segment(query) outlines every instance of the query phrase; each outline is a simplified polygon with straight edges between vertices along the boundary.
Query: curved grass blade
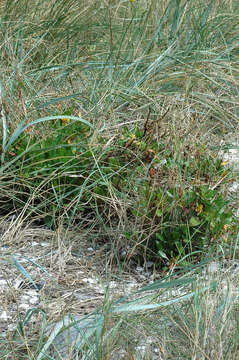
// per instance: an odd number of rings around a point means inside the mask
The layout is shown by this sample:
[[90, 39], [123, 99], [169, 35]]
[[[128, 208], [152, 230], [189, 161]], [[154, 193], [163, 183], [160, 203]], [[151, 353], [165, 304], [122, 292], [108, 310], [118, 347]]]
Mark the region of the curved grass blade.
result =
[[141, 299], [137, 299], [136, 301], [129, 302], [129, 303], [112, 309], [113, 314], [114, 313], [118, 313], [127, 312], [137, 311], [154, 310], [163, 307], [186, 300], [190, 299], [191, 298], [196, 294], [204, 292], [214, 287], [215, 287], [216, 283], [215, 281], [212, 281], [210, 285], [201, 289], [179, 297], [174, 299], [169, 300], [158, 303], [144, 304], [135, 304], [135, 302], [139, 302], [140, 300]]
[[[3, 154], [5, 154], [11, 144], [13, 144], [16, 139], [20, 136], [23, 131], [30, 127], [39, 123], [43, 123], [44, 122], [58, 119], [62, 119], [63, 115], [57, 115], [55, 116], [51, 116], [42, 118], [35, 120], [24, 126], [22, 122], [16, 129], [12, 135], [8, 142], [3, 149]], [[79, 121], [87, 125], [91, 128], [94, 129], [93, 125], [89, 122], [88, 121], [81, 118], [69, 115], [67, 115], [67, 118], [71, 120]]]

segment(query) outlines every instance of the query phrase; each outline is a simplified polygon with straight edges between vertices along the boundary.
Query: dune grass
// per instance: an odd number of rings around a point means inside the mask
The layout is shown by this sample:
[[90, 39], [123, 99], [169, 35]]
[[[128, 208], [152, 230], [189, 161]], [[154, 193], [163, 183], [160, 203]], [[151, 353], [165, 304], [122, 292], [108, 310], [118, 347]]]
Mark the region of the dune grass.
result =
[[[237, 176], [218, 154], [222, 141], [230, 148], [229, 135], [238, 131], [238, 73], [239, 9], [237, 1], [171, 0], [102, 1], [53, 0], [49, 1], [6, 0], [0, 7], [1, 68], [0, 89], [1, 121], [0, 212], [7, 221], [12, 214], [16, 219], [11, 231], [28, 223], [38, 223], [54, 231], [62, 227], [68, 231], [87, 231], [90, 241], [100, 236], [100, 245], [110, 245], [110, 259], [122, 270], [132, 262], [143, 265], [153, 261], [156, 271], [163, 272], [162, 278], [141, 302], [141, 293], [133, 294], [135, 300], [124, 299], [123, 306], [111, 299], [106, 287], [104, 304], [96, 315], [90, 332], [77, 342], [78, 353], [72, 350], [69, 359], [211, 359], [234, 359], [238, 357], [237, 334], [237, 274], [229, 263], [225, 277], [220, 270], [210, 274], [207, 285], [203, 279], [209, 265], [202, 265], [218, 254], [220, 261], [237, 262], [237, 222], [233, 210], [238, 206], [237, 199], [231, 198], [228, 188], [233, 181], [237, 183]], [[1, 359], [50, 359], [44, 353], [63, 329], [61, 324], [49, 339], [45, 336], [46, 318], [40, 308], [30, 311], [19, 323], [18, 336], [1, 340]], [[24, 328], [37, 311], [44, 320], [30, 344]], [[35, 281], [12, 253], [11, 264], [31, 282]], [[166, 272], [172, 275], [166, 282], [166, 290], [160, 290]], [[174, 292], [180, 285], [182, 292], [175, 300]], [[184, 280], [187, 272], [190, 279], [186, 287]], [[173, 276], [179, 277], [178, 283], [174, 283]], [[64, 358], [61, 353], [52, 358]]]

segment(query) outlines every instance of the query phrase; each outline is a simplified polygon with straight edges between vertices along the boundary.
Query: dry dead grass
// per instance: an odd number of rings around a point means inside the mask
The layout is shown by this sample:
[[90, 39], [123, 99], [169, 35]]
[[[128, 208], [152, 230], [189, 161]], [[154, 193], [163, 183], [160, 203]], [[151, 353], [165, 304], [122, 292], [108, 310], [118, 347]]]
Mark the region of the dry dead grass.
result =
[[[0, 232], [2, 237], [0, 258], [2, 265], [0, 270], [1, 288], [2, 294], [0, 306], [1, 312], [5, 314], [2, 318], [1, 331], [6, 334], [10, 328], [11, 332], [16, 326], [17, 321], [33, 306], [38, 307], [45, 313], [48, 322], [57, 321], [65, 314], [72, 313], [79, 315], [85, 315], [102, 305], [105, 294], [105, 286], [109, 285], [110, 297], [115, 298], [124, 294], [128, 283], [132, 282], [130, 289], [137, 288], [139, 285], [133, 275], [128, 274], [121, 269], [121, 273], [117, 275], [119, 269], [117, 265], [110, 267], [108, 261], [108, 253], [104, 245], [96, 249], [94, 244], [90, 245], [87, 231], [79, 234], [65, 230], [60, 226], [55, 232], [42, 227], [3, 220], [0, 225]], [[28, 275], [41, 290], [36, 291], [29, 280]], [[24, 268], [17, 268], [14, 259]], [[112, 281], [114, 272], [116, 275]]]

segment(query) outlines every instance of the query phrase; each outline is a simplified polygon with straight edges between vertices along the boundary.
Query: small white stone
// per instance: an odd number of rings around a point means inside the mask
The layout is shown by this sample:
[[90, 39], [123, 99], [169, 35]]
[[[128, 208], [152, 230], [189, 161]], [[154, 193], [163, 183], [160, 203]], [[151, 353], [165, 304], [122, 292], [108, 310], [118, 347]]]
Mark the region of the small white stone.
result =
[[110, 285], [111, 290], [112, 288], [116, 288], [120, 285], [116, 283], [118, 282], [112, 281], [111, 280]]
[[86, 278], [82, 279], [82, 281], [88, 283], [93, 284], [97, 284], [97, 280], [90, 278]]
[[32, 297], [29, 301], [31, 305], [36, 305], [38, 302], [38, 297], [34, 297], [36, 296]]
[[49, 243], [48, 242], [42, 242], [39, 244], [43, 247], [45, 247], [49, 246]]
[[21, 301], [26, 302], [30, 301], [29, 300], [29, 296], [27, 295], [22, 295], [21, 300]]
[[77, 270], [77, 275], [85, 274], [84, 273], [84, 271], [79, 270], [78, 272]]
[[146, 348], [146, 346], [144, 345], [139, 345], [141, 346], [137, 346], [136, 349], [137, 350], [143, 352], [145, 352]]
[[36, 290], [32, 289], [29, 289], [26, 295], [31, 296], [37, 296], [37, 294], [38, 294]]
[[22, 280], [18, 279], [20, 280], [16, 280], [14, 284], [14, 288], [17, 289], [19, 289], [21, 284], [22, 284]]
[[3, 279], [0, 279], [0, 287], [7, 287], [7, 281]]
[[140, 266], [137, 266], [136, 269], [137, 272], [143, 272], [144, 270], [144, 268]]
[[218, 262], [214, 262], [216, 261], [212, 262], [208, 265], [208, 273], [212, 275], [213, 274], [214, 274], [219, 270], [219, 266]]
[[92, 251], [93, 253], [94, 249], [91, 247], [87, 248], [88, 251]]
[[5, 311], [3, 311], [0, 316], [0, 319], [4, 321], [7, 321], [8, 319], [7, 312]]
[[239, 188], [239, 184], [237, 183], [235, 183], [233, 184], [229, 187], [229, 190], [232, 192], [237, 192]]
[[127, 286], [130, 290], [131, 289], [137, 286], [137, 283], [135, 282], [131, 282], [127, 284]]
[[16, 325], [12, 324], [9, 324], [8, 327], [8, 331], [14, 331], [16, 329]]
[[30, 307], [30, 305], [25, 303], [23, 303], [19, 305], [19, 309], [22, 310], [27, 311]]

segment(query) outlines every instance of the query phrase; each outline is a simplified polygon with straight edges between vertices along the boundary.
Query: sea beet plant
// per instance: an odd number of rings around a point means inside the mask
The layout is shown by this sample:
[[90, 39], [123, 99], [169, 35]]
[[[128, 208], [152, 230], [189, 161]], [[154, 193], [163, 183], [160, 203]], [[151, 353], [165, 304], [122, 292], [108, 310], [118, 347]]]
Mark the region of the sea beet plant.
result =
[[147, 246], [152, 251], [154, 259], [158, 257], [172, 261], [177, 261], [189, 254], [200, 258], [201, 252], [213, 244], [217, 243], [219, 239], [227, 241], [226, 235], [233, 222], [233, 216], [227, 202], [217, 191], [212, 189], [207, 185], [201, 185], [199, 186], [194, 186], [190, 189], [184, 189], [184, 191], [173, 189], [166, 190], [158, 189], [153, 191], [150, 196], [150, 201], [148, 201], [147, 216], [152, 218], [154, 223], [154, 228], [150, 236]]
[[[138, 244], [139, 252], [144, 255], [146, 259], [150, 259], [157, 263], [187, 264], [189, 259], [198, 259], [205, 250], [219, 241], [227, 242], [234, 228], [234, 217], [228, 202], [222, 192], [222, 183], [231, 176], [230, 171], [225, 169], [226, 164], [212, 153], [205, 154], [205, 148], [198, 144], [193, 156], [189, 145], [183, 146], [184, 151], [178, 154], [168, 148], [162, 151], [164, 145], [149, 138], [145, 141], [140, 141], [142, 134], [137, 130], [131, 137], [131, 146], [139, 148], [141, 153], [141, 165], [137, 167], [138, 179], [133, 178], [137, 195], [135, 199], [133, 213], [138, 220], [137, 225], [139, 230], [125, 233], [128, 238], [134, 238]], [[175, 174], [179, 177], [175, 180]]]

